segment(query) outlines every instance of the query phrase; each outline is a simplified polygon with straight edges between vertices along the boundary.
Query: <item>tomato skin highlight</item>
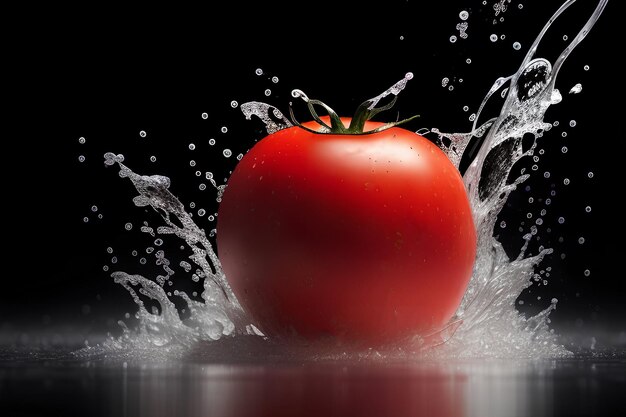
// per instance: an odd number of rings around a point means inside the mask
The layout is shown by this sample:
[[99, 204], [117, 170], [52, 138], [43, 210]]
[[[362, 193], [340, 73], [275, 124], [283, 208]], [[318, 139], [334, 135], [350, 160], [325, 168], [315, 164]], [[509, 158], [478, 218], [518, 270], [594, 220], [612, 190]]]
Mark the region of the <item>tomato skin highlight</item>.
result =
[[[476, 253], [476, 235], [469, 203], [460, 174], [443, 152], [428, 140], [410, 131], [396, 127], [372, 134], [358, 135], [315, 134], [296, 126], [272, 134], [257, 143], [238, 164], [229, 180], [218, 211], [217, 238], [218, 252], [225, 274], [239, 300], [265, 334], [272, 336], [297, 336], [312, 339], [331, 337], [343, 342], [386, 344], [417, 334], [424, 335], [444, 327], [457, 309], [471, 275]], [[376, 128], [380, 123], [367, 122], [367, 129]]]

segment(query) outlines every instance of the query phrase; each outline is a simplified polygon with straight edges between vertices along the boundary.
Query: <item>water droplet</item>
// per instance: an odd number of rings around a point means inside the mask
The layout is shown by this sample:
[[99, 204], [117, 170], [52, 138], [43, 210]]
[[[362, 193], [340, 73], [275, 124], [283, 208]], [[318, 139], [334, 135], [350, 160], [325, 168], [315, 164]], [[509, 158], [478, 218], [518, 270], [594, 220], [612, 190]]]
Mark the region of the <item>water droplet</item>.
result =
[[190, 160], [189, 164], [191, 167], [195, 167], [196, 165], [196, 161], [194, 160]]
[[565, 220], [565, 218], [563, 217], [559, 217], [558, 219], [558, 223], [560, 224], [564, 224]]
[[255, 70], [255, 74], [259, 76], [263, 74], [263, 70], [261, 68], [258, 68]]
[[588, 172], [587, 176], [589, 177], [587, 178], [591, 178], [590, 179], [594, 177], [594, 173], [590, 171], [591, 172]]
[[565, 178], [563, 181], [564, 185], [568, 185], [570, 184], [570, 180], [569, 178]]
[[86, 141], [87, 140], [83, 137], [80, 137], [78, 141], [79, 141], [80, 144], [84, 144]]
[[569, 125], [571, 127], [575, 127], [576, 125], [577, 124], [575, 120], [570, 120]]
[[195, 144], [191, 143], [188, 146], [189, 150], [193, 150], [191, 151], [195, 150]]
[[216, 142], [215, 139], [211, 138], [211, 140], [210, 138], [208, 142], [211, 146], [215, 145]]
[[495, 34], [491, 34], [490, 37], [491, 42], [496, 42], [498, 40], [498, 36]]
[[84, 155], [80, 155], [78, 158], [78, 161], [82, 163], [83, 162], [85, 161], [85, 157]]
[[231, 107], [233, 108], [237, 108], [238, 106], [238, 102], [236, 100], [232, 100], [230, 103]]
[[457, 37], [455, 35], [451, 35], [453, 36], [450, 36], [449, 40], [451, 43], [455, 43], [457, 41]]
[[229, 149], [224, 149], [223, 152], [224, 157], [225, 157], [229, 158], [228, 157], [232, 156], [232, 151]]
[[279, 82], [279, 78], [277, 76], [273, 76], [272, 79], [271, 79], [274, 84], [278, 83]]
[[591, 68], [590, 67], [589, 65], [584, 65], [583, 69], [585, 70], [583, 71], [587, 71]]
[[589, 269], [585, 269], [583, 274], [584, 274], [585, 277], [589, 277], [591, 272], [590, 271]]
[[208, 113], [204, 112], [201, 115], [202, 119], [206, 119], [204, 120], [208, 119]]
[[584, 244], [585, 242], [585, 238], [583, 237], [579, 237], [578, 242], [580, 244]]
[[464, 106], [463, 109], [463, 111], [467, 112], [469, 109], [469, 107], [468, 106]]
[[459, 13], [459, 18], [464, 21], [468, 19], [469, 15], [470, 14], [466, 11], [464, 10]]
[[264, 92], [265, 96], [269, 96], [271, 95], [271, 91], [270, 89], [266, 89]]
[[516, 50], [520, 50], [521, 48], [521, 44], [518, 42], [514, 42], [513, 45], [513, 49]]
[[591, 208], [590, 206], [586, 206], [585, 209], [586, 212], [589, 213], [590, 213], [592, 209]]
[[226, 133], [228, 132], [228, 128], [226, 126], [222, 126], [220, 130], [221, 130], [221, 133]]
[[139, 133], [140, 137], [145, 138], [147, 134], [146, 131], [142, 130]]
[[124, 227], [126, 228], [124, 229], [129, 231], [132, 230], [133, 226], [132, 223], [128, 222], [129, 223], [126, 223]]
[[150, 156], [150, 161], [152, 162], [156, 162], [156, 157], [154, 156]]
[[568, 152], [568, 148], [565, 146], [564, 146], [561, 148], [561, 152], [565, 154], [566, 153]]

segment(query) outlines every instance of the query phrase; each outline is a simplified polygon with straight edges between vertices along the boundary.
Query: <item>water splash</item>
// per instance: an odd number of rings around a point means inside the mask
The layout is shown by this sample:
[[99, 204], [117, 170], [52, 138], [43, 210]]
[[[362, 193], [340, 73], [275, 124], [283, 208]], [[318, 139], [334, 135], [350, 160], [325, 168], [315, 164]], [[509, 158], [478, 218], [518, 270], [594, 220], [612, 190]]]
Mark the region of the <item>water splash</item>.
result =
[[[524, 237], [524, 243], [517, 258], [510, 259], [499, 242], [493, 236], [496, 220], [510, 193], [528, 178], [529, 174], [522, 174], [510, 182], [506, 182], [511, 169], [522, 157], [534, 155], [537, 139], [553, 126], [543, 120], [547, 108], [563, 100], [555, 85], [557, 75], [566, 58], [587, 34], [602, 12], [608, 0], [601, 0], [586, 24], [563, 51], [553, 65], [544, 58], [534, 58], [538, 45], [551, 25], [576, 0], [567, 0], [555, 13], [536, 38], [515, 74], [497, 79], [471, 119], [474, 123], [469, 133], [444, 133], [435, 128], [430, 131], [438, 135], [440, 145], [457, 168], [472, 138], [484, 138], [464, 177], [478, 234], [477, 260], [467, 291], [452, 323], [441, 335], [447, 342], [429, 353], [462, 356], [484, 356], [517, 357], [560, 356], [569, 354], [549, 328], [549, 313], [556, 308], [557, 300], [553, 299], [548, 307], [534, 316], [524, 317], [517, 312], [514, 303], [519, 294], [531, 284], [534, 269], [552, 249], [542, 247], [537, 255], [525, 257], [530, 239], [539, 232], [535, 225]], [[202, 340], [213, 340], [236, 335], [261, 335], [249, 321], [226, 280], [219, 261], [204, 231], [195, 224], [178, 199], [169, 191], [170, 181], [167, 177], [138, 175], [125, 166], [121, 155], [106, 153], [105, 161], [106, 166], [119, 165], [119, 175], [130, 180], [139, 194], [133, 201], [139, 207], [151, 207], [161, 215], [165, 225], [155, 229], [158, 235], [173, 235], [183, 240], [193, 253], [190, 259], [199, 269], [198, 277], [204, 279], [203, 301], [193, 300], [183, 291], [167, 292], [164, 287], [173, 274], [163, 251], [157, 251], [158, 262], [167, 273], [152, 280], [123, 272], [113, 272], [113, 279], [129, 292], [139, 307], [137, 317], [139, 324], [137, 331], [131, 331], [121, 321], [123, 336], [105, 342], [104, 350], [144, 347], [176, 350]], [[275, 106], [259, 102], [247, 102], [239, 106], [247, 119], [256, 116], [264, 123], [269, 134], [293, 125]], [[498, 116], [477, 125], [488, 100], [501, 89], [505, 101]], [[372, 100], [372, 106], [389, 94], [398, 95], [412, 76], [409, 72], [406, 77]], [[189, 317], [182, 320], [171, 297], [179, 297], [188, 306]], [[493, 152], [499, 152], [495, 169], [485, 173], [484, 167], [487, 157]], [[535, 140], [528, 150], [522, 150], [522, 137], [530, 133]], [[503, 0], [494, 4], [495, 15], [505, 13], [508, 3]], [[149, 312], [142, 297], [155, 301], [159, 307]], [[225, 188], [211, 181], [218, 192], [217, 201]], [[185, 261], [183, 269], [191, 271], [191, 264]], [[412, 348], [420, 347], [419, 341]]]

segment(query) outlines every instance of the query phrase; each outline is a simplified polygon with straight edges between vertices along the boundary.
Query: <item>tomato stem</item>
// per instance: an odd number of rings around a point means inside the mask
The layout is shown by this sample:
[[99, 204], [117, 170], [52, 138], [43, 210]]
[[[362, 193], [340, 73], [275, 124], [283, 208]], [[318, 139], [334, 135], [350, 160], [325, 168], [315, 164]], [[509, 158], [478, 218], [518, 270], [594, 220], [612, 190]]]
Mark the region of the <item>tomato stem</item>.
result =
[[[403, 90], [406, 85], [407, 81], [413, 77], [413, 73], [407, 73], [404, 78], [376, 97], [367, 100], [360, 104], [355, 113], [348, 127], [345, 126], [336, 112], [330, 107], [319, 100], [311, 99], [301, 90], [295, 88], [292, 92], [293, 98], [301, 98], [306, 104], [313, 118], [321, 127], [318, 131], [304, 126], [295, 119], [291, 101], [289, 107], [291, 119], [294, 125], [311, 132], [322, 134], [337, 134], [358, 135], [376, 133], [407, 122], [419, 117], [419, 115], [415, 115], [409, 118], [385, 124], [375, 129], [364, 131], [365, 123], [380, 112], [391, 109], [397, 100], [397, 95]], [[322, 107], [327, 113], [330, 119], [331, 124], [330, 126], [321, 119], [315, 109], [316, 105]], [[391, 94], [394, 96], [390, 103], [376, 108], [376, 106], [380, 100]]]

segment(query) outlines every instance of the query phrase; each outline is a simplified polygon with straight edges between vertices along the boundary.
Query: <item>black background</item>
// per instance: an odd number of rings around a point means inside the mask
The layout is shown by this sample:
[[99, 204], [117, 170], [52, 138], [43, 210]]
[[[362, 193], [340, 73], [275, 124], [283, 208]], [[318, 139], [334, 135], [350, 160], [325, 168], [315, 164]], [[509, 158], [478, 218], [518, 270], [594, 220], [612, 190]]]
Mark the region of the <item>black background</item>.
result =
[[[15, 33], [11, 43], [11, 109], [7, 116], [19, 128], [5, 137], [5, 227], [9, 252], [5, 259], [0, 305], [0, 330], [16, 334], [31, 328], [72, 326], [90, 331], [117, 330], [114, 321], [135, 310], [131, 299], [103, 270], [103, 265], [154, 278], [160, 271], [149, 255], [144, 266], [129, 254], [132, 248], [142, 252], [153, 240], [138, 231], [143, 219], [155, 227], [160, 224], [155, 213], [132, 206], [133, 186], [116, 175], [117, 169], [104, 167], [103, 154], [108, 151], [125, 154], [127, 164], [138, 173], [170, 176], [173, 191], [186, 205], [192, 201], [212, 214], [217, 208], [212, 191], [199, 192], [195, 169], [214, 172], [219, 183], [235, 165], [235, 155], [248, 149], [264, 135], [259, 120], [247, 121], [229, 102], [265, 101], [287, 112], [291, 89], [302, 88], [310, 97], [323, 100], [341, 114], [350, 115], [360, 102], [379, 93], [411, 71], [415, 74], [395, 106], [402, 119], [418, 112], [422, 117], [406, 127], [411, 129], [439, 127], [442, 131], [469, 131], [468, 115], [476, 111], [487, 90], [498, 77], [515, 73], [532, 41], [561, 2], [512, 2], [503, 15], [505, 20], [493, 26], [494, 10], [475, 1], [433, 2], [427, 7], [419, 2], [386, 1], [379, 4], [316, 3], [307, 11], [286, 10], [269, 4], [254, 7], [234, 2], [220, 10], [70, 10], [51, 20], [45, 15]], [[555, 327], [564, 332], [625, 331], [622, 210], [616, 201], [622, 191], [624, 140], [621, 123], [623, 84], [615, 64], [618, 4], [611, 1], [597, 25], [567, 61], [556, 83], [565, 100], [549, 110], [546, 120], [561, 123], [538, 142], [545, 151], [535, 176], [513, 195], [503, 215], [508, 228], [496, 230], [512, 255], [523, 244], [517, 228], [530, 210], [536, 216], [542, 200], [555, 190], [538, 242], [531, 244], [531, 253], [541, 244], [556, 250], [538, 269], [551, 268], [548, 285], [525, 292], [523, 309], [535, 312], [555, 296], [560, 304], [553, 316]], [[580, 0], [551, 29], [537, 53], [553, 62], [566, 45], [563, 34], [572, 39], [596, 5], [594, 1]], [[450, 44], [461, 9], [470, 11], [468, 37]], [[186, 257], [174, 243], [166, 248], [174, 265]], [[173, 282], [184, 288], [190, 279], [179, 269]], [[581, 95], [566, 94], [578, 81], [584, 86]], [[105, 248], [112, 247], [120, 262], [113, 266]], [[440, 86], [443, 77], [452, 78], [453, 92]], [[506, 39], [489, 42], [490, 33], [505, 34]], [[226, 160], [221, 153], [223, 148], [232, 148], [234, 156]], [[486, 108], [487, 117], [496, 116], [498, 105]], [[207, 231], [214, 227], [206, 218], [199, 222]], [[126, 221], [134, 224], [131, 233], [123, 229]], [[519, 52], [511, 47], [516, 40], [523, 45]], [[209, 137], [218, 140], [214, 148], [208, 145]], [[572, 118], [578, 122], [574, 129], [567, 126]], [[556, 223], [559, 216], [567, 218], [564, 225]], [[572, 185], [562, 185], [567, 176]], [[199, 166], [188, 166], [192, 158]]]

